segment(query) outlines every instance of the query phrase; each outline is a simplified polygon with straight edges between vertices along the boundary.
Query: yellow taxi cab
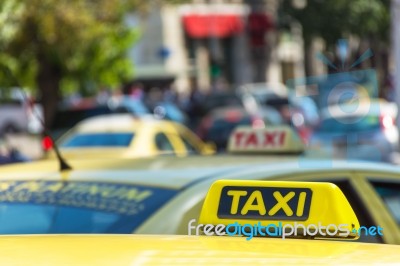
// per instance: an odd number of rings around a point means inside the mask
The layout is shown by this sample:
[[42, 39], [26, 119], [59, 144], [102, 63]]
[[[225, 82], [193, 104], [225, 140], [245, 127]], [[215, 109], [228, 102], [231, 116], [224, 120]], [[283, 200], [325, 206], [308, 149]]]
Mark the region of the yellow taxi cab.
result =
[[[131, 158], [170, 154], [180, 156], [184, 156], [195, 153], [204, 155], [214, 153], [214, 148], [212, 144], [203, 143], [197, 136], [184, 126], [174, 122], [149, 118], [136, 118], [129, 114], [112, 114], [98, 116], [84, 120], [70, 130], [60, 138], [57, 144], [66, 158], [75, 158], [87, 159], [103, 157], [108, 158]], [[47, 149], [52, 147], [51, 139], [45, 139]], [[55, 157], [54, 151], [49, 153], [47, 157]]]
[[[204, 201], [197, 226], [198, 235], [177, 236], [169, 235], [108, 235], [102, 234], [86, 235], [38, 235], [0, 236], [0, 253], [3, 265], [115, 265], [119, 266], [142, 265], [251, 265], [255, 264], [272, 265], [292, 264], [301, 265], [319, 264], [330, 265], [344, 264], [348, 265], [383, 264], [395, 265], [400, 262], [400, 246], [361, 243], [348, 241], [359, 237], [362, 228], [351, 206], [344, 195], [338, 187], [330, 183], [302, 182], [275, 182], [240, 180], [219, 180], [211, 185]], [[168, 222], [159, 219], [159, 226], [169, 226]], [[95, 217], [104, 222], [110, 219], [105, 217]]]
[[[154, 234], [187, 234], [189, 221], [198, 219], [206, 194], [211, 184], [220, 179], [239, 180], [330, 182], [338, 186], [349, 200], [361, 224], [368, 227], [380, 225], [388, 233], [381, 235], [362, 235], [358, 241], [394, 244], [400, 244], [400, 195], [400, 168], [384, 164], [327, 160], [309, 159], [301, 155], [301, 145], [295, 133], [286, 127], [264, 129], [255, 129], [239, 128], [231, 136], [229, 149], [231, 154], [211, 156], [191, 156], [180, 158], [166, 156], [155, 158], [144, 158], [132, 160], [117, 159], [67, 160], [72, 169], [60, 171], [58, 162], [46, 160], [23, 164], [17, 164], [0, 167], [0, 234], [37, 233], [127, 233]], [[263, 147], [268, 154], [261, 154]]]

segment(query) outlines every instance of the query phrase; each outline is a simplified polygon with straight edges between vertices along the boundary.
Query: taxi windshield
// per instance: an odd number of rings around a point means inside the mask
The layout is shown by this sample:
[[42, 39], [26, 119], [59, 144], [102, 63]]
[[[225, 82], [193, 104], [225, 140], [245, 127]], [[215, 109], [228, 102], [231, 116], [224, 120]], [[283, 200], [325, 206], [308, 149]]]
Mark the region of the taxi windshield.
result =
[[122, 233], [120, 234], [131, 233], [144, 221], [174, 196], [178, 192], [175, 190], [155, 187], [126, 184], [91, 182], [32, 181], [5, 181], [0, 183], [0, 234], [15, 234], [90, 233]]
[[125, 147], [129, 146], [132, 141], [134, 137], [134, 133], [86, 133], [82, 134], [76, 134], [69, 138], [60, 145], [62, 147]]

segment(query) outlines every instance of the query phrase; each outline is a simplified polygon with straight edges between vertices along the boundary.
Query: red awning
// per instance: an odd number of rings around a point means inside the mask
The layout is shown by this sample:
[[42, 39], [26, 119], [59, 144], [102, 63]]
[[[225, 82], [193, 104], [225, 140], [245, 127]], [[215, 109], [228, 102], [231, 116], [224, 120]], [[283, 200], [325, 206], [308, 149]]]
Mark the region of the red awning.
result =
[[272, 20], [269, 16], [264, 13], [251, 13], [248, 18], [248, 33], [249, 33], [252, 46], [264, 46], [265, 44], [265, 34], [272, 29], [273, 29], [274, 25]]
[[240, 16], [235, 14], [200, 14], [192, 14], [183, 16], [183, 21], [185, 29], [188, 35], [193, 38], [197, 38], [216, 37], [220, 38], [227, 37], [240, 33], [244, 28], [244, 26]]

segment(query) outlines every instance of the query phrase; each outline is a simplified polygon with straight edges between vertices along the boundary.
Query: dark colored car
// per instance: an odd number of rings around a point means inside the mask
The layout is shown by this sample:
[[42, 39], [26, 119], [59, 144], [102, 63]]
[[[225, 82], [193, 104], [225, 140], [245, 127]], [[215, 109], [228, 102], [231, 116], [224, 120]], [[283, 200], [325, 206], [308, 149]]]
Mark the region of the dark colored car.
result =
[[51, 134], [54, 139], [57, 139], [63, 134], [78, 123], [83, 120], [91, 117], [101, 115], [114, 113], [116, 111], [109, 107], [105, 105], [106, 106], [98, 106], [86, 108], [72, 109], [66, 109], [58, 110], [51, 125], [49, 129]]
[[217, 93], [214, 93], [209, 95], [205, 97], [202, 108], [204, 113], [205, 114], [210, 112], [218, 108], [227, 107], [241, 107], [243, 106], [242, 101], [238, 95], [234, 93], [230, 92], [221, 92]]
[[397, 106], [392, 103], [388, 103], [373, 101], [361, 103], [351, 103], [339, 105], [333, 105], [322, 111], [322, 118], [311, 137], [309, 146], [311, 150], [316, 151], [327, 156], [350, 159], [392, 162], [393, 155], [398, 152], [399, 146], [399, 130], [395, 123], [397, 115]]
[[224, 108], [219, 108], [212, 111], [206, 116], [202, 120], [198, 128], [197, 133], [204, 141], [209, 141], [214, 143], [218, 151], [225, 150], [229, 137], [231, 133], [237, 126], [246, 125], [256, 127], [263, 127], [267, 124], [274, 124], [271, 120], [264, 116], [254, 115], [250, 115], [244, 108], [238, 107], [228, 107]]

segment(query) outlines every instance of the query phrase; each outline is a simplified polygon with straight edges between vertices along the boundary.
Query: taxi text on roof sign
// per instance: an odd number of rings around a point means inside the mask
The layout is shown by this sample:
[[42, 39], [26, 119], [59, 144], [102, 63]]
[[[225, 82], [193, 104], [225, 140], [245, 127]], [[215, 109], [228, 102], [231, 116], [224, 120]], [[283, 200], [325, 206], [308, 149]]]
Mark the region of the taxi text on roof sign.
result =
[[234, 130], [229, 139], [228, 146], [228, 151], [234, 153], [303, 153], [304, 147], [298, 135], [288, 126], [272, 126], [274, 127], [264, 128], [239, 127]]
[[[225, 186], [221, 192], [221, 198], [219, 203], [218, 214], [218, 218], [228, 218], [251, 219], [255, 220], [259, 219], [280, 220], [291, 220], [295, 221], [307, 219], [309, 215], [310, 205], [312, 195], [312, 191], [307, 188], [292, 188], [266, 187], [245, 187]], [[274, 203], [274, 205], [267, 206], [265, 202]]]
[[[212, 185], [206, 197], [200, 216], [199, 223], [216, 225], [219, 224], [228, 225], [233, 223], [248, 224], [256, 223], [260, 222], [263, 226], [269, 225], [274, 222], [282, 221], [286, 224], [301, 224], [306, 227], [311, 224], [338, 225], [346, 225], [349, 231], [357, 230], [360, 226], [356, 216], [348, 201], [340, 189], [335, 185], [331, 183], [303, 182], [259, 181], [219, 180]], [[341, 235], [329, 234], [315, 235], [315, 238], [344, 238]], [[358, 234], [351, 233], [345, 237], [348, 239], [358, 239]]]

